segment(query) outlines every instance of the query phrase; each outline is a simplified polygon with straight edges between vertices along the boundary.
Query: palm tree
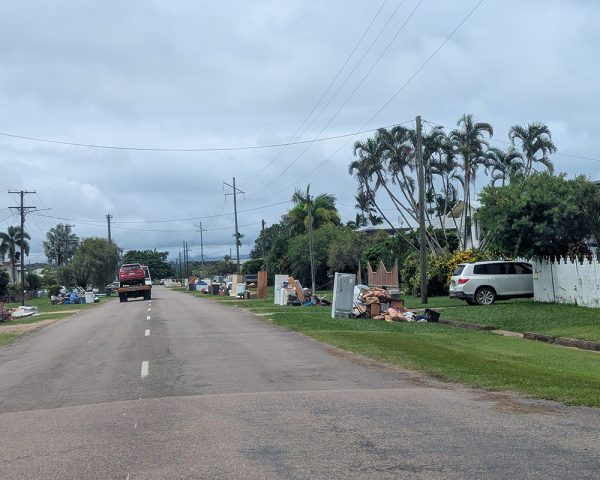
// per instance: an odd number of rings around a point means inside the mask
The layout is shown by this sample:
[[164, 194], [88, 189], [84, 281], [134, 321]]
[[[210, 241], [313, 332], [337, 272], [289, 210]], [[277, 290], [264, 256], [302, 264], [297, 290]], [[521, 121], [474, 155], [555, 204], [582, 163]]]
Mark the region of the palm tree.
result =
[[486, 161], [486, 172], [489, 168], [492, 177], [491, 184], [493, 185], [500, 180], [502, 181], [502, 186], [505, 186], [506, 181], [511, 179], [515, 175], [522, 174], [524, 170], [523, 158], [522, 154], [517, 151], [512, 146], [506, 151], [492, 147], [487, 150], [485, 155]]
[[0, 256], [3, 258], [9, 257], [11, 264], [13, 282], [16, 282], [16, 277], [17, 245], [20, 249], [20, 255], [28, 255], [30, 248], [29, 244], [27, 240], [31, 239], [30, 235], [25, 231], [22, 235], [20, 226], [9, 226], [6, 232], [0, 232]]
[[[550, 130], [544, 123], [534, 122], [525, 127], [518, 125], [512, 126], [509, 131], [509, 138], [513, 146], [515, 146], [515, 141], [519, 140], [521, 144], [521, 149], [526, 161], [524, 174], [528, 176], [531, 174], [534, 164], [541, 164], [546, 167], [549, 172], [553, 172], [553, 164], [548, 155], [557, 151], [556, 147], [552, 141]], [[535, 156], [541, 152], [541, 158]]]
[[[330, 194], [321, 194], [311, 199], [311, 213], [313, 220], [313, 228], [318, 228], [326, 224], [341, 225], [341, 220], [335, 204], [336, 199], [334, 195]], [[308, 230], [308, 198], [310, 186], [309, 184], [306, 194], [297, 189], [291, 198], [295, 205], [287, 214], [287, 220], [292, 232], [296, 234], [304, 232]]]
[[463, 209], [464, 207], [462, 232], [463, 236], [462, 247], [466, 248], [470, 230], [472, 239], [472, 229], [469, 228], [469, 219], [471, 215], [471, 184], [474, 184], [478, 169], [484, 162], [484, 152], [489, 146], [485, 138], [486, 134], [490, 137], [493, 135], [493, 128], [490, 123], [480, 122], [475, 123], [472, 114], [464, 114], [457, 123], [458, 129], [450, 131], [450, 138], [457, 154], [461, 156], [463, 161], [462, 168], [464, 176], [463, 183]]
[[70, 225], [57, 224], [59, 225], [50, 229], [46, 235], [46, 239], [43, 243], [44, 252], [49, 262], [54, 261], [56, 266], [66, 265], [68, 261], [74, 254], [79, 244], [79, 237], [72, 232]]
[[[354, 156], [358, 158], [350, 163], [349, 168], [349, 174], [354, 175], [359, 183], [359, 190], [364, 189], [371, 200], [372, 204], [376, 209], [383, 220], [385, 220], [395, 233], [399, 233], [375, 201], [375, 194], [382, 185], [390, 195], [391, 193], [387, 187], [383, 162], [384, 145], [382, 132], [379, 132], [374, 138], [368, 138], [364, 141], [359, 141], [355, 142], [353, 149]], [[370, 184], [375, 180], [374, 185]], [[406, 224], [411, 224], [407, 221]]]
[[357, 213], [356, 222], [357, 227], [365, 226], [369, 224], [374, 225], [378, 225], [382, 223], [383, 219], [375, 213], [377, 212], [371, 195], [367, 191], [365, 187], [363, 186], [354, 197], [356, 201], [355, 208], [361, 212]]

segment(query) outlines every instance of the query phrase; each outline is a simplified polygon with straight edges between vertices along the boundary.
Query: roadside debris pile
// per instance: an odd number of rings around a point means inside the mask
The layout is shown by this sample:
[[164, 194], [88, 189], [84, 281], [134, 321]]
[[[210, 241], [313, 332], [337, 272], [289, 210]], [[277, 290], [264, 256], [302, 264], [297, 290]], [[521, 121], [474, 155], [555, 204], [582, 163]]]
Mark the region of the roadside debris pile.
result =
[[0, 323], [9, 321], [13, 319], [17, 319], [24, 318], [32, 316], [39, 314], [38, 307], [34, 306], [20, 306], [16, 308], [5, 308], [4, 304], [0, 303]]
[[[288, 279], [279, 281], [279, 283], [276, 277], [276, 283], [275, 298], [275, 304], [282, 306], [286, 305], [297, 306], [331, 306], [331, 302], [322, 297], [318, 297], [317, 295], [311, 295], [311, 291], [307, 288], [303, 288], [299, 280], [295, 280], [292, 276], [284, 276]], [[283, 275], [278, 277], [284, 277]]]
[[440, 314], [432, 309], [424, 309], [424, 311], [412, 311], [406, 308], [403, 301], [397, 293], [393, 293], [381, 287], [370, 287], [363, 285], [359, 285], [355, 287], [355, 300], [352, 312], [353, 318], [370, 318], [376, 320], [384, 320], [388, 322], [438, 322]]

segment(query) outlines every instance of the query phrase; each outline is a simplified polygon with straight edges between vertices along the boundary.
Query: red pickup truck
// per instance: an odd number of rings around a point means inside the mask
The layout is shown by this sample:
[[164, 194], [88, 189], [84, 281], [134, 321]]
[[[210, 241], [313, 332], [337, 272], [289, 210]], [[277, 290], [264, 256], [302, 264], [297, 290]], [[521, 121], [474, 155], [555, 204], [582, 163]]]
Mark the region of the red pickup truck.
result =
[[119, 281], [121, 286], [132, 285], [145, 285], [145, 271], [139, 263], [133, 263], [131, 264], [124, 264], [119, 270]]

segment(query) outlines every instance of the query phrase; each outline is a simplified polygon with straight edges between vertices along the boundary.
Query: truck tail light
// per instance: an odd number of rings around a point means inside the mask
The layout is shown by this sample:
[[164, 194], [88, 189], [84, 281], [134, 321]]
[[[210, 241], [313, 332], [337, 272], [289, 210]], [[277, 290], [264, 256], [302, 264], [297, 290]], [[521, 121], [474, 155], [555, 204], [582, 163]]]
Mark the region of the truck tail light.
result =
[[462, 285], [466, 284], [469, 280], [468, 278], [459, 278], [457, 282], [458, 285]]

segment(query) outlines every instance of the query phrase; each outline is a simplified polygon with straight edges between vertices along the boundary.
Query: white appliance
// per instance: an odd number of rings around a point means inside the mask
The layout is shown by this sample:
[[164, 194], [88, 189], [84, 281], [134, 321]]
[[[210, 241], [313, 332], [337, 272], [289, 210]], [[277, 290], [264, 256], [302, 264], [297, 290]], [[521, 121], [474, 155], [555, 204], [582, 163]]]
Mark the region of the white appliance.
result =
[[354, 297], [355, 274], [335, 273], [334, 280], [333, 298], [331, 316], [333, 318], [349, 318], [352, 310]]
[[275, 274], [274, 289], [275, 294], [274, 297], [274, 304], [279, 305], [286, 305], [287, 303], [287, 296], [286, 298], [286, 302], [282, 304], [280, 298], [278, 298], [278, 293], [283, 286], [283, 283], [288, 281], [289, 277], [290, 276], [286, 275], [277, 274], [276, 276]]

